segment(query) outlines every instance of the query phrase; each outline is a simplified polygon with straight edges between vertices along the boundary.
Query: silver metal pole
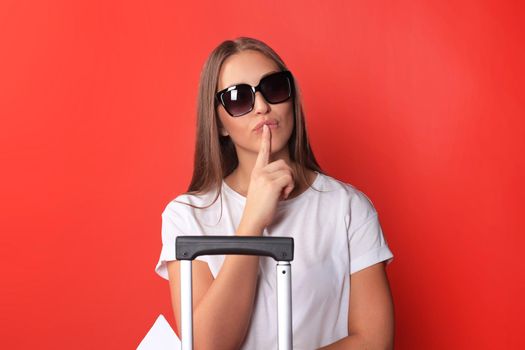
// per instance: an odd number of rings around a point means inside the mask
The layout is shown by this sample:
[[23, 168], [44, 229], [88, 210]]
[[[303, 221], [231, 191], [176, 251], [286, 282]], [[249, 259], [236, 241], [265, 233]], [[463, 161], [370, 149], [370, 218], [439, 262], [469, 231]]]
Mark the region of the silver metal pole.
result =
[[291, 282], [291, 266], [289, 262], [278, 261], [277, 266], [277, 290], [278, 322], [278, 350], [292, 350], [293, 343], [292, 322]]
[[193, 331], [192, 308], [192, 260], [180, 260], [180, 266], [181, 306], [181, 342], [182, 340], [181, 350], [193, 350]]

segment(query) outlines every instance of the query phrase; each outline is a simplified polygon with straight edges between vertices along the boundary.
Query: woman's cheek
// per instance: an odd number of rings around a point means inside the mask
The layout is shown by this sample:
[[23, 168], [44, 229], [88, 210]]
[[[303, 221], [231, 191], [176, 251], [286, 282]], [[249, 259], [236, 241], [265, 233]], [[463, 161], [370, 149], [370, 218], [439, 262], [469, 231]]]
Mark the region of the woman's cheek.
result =
[[257, 152], [259, 148], [260, 140], [249, 128], [244, 128], [232, 127], [229, 131], [231, 139], [235, 145], [253, 151]]

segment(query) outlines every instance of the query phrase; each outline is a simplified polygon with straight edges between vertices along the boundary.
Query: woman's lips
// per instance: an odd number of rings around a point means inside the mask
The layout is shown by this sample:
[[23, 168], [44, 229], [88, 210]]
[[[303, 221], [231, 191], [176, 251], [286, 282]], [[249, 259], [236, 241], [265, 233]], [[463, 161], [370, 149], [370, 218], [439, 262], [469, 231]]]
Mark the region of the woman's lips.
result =
[[266, 120], [259, 122], [253, 129], [254, 132], [262, 132], [262, 129], [263, 125], [269, 125], [267, 126], [271, 129], [274, 129], [278, 127], [278, 122], [275, 120]]

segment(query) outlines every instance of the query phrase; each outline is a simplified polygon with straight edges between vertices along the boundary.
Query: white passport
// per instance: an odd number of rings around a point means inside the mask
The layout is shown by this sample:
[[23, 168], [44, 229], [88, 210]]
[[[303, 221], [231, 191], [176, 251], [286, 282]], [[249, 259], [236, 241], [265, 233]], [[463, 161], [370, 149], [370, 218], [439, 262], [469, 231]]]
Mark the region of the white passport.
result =
[[146, 335], [137, 348], [137, 350], [177, 350], [181, 349], [181, 343], [178, 337], [162, 314], [158, 316], [158, 317], [153, 325]]

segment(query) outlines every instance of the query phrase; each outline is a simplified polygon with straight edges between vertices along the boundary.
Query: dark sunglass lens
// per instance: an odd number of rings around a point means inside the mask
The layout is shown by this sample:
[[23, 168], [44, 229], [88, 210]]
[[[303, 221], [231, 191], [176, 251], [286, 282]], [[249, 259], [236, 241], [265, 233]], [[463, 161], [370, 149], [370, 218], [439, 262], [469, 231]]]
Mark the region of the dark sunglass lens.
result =
[[274, 104], [283, 102], [287, 100], [291, 95], [291, 84], [289, 79], [287, 75], [283, 73], [279, 73], [268, 76], [261, 83], [260, 89], [266, 100], [270, 103]]
[[230, 114], [234, 116], [239, 116], [248, 113], [252, 108], [254, 103], [253, 99], [253, 95], [252, 91], [250, 87], [246, 85], [241, 85], [233, 89], [224, 93], [222, 97], [223, 104], [225, 108]]

